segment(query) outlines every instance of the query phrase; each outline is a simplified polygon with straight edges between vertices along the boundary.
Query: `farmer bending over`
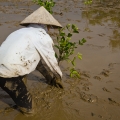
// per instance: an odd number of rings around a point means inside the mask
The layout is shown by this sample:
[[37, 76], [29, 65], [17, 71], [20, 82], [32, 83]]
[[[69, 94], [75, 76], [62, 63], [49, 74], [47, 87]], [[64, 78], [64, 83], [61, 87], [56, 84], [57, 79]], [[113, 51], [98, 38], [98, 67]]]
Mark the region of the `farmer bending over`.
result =
[[54, 26], [61, 27], [60, 23], [43, 7], [41, 7], [38, 9], [26, 18], [21, 22], [21, 25], [26, 26], [26, 28], [23, 28], [16, 31], [10, 34], [7, 38], [2, 44], [0, 48], [0, 86], [3, 90], [7, 92], [16, 104], [21, 111], [21, 112], [26, 113], [32, 113], [34, 112], [33, 107], [33, 102], [32, 98], [25, 85], [23, 81], [24, 77], [36, 69], [45, 77], [48, 83], [54, 85], [54, 86], [62, 88], [61, 80], [62, 74], [62, 73], [58, 65], [58, 63], [55, 57], [55, 53], [53, 49], [53, 41], [49, 35], [47, 33], [47, 27], [51, 25]]

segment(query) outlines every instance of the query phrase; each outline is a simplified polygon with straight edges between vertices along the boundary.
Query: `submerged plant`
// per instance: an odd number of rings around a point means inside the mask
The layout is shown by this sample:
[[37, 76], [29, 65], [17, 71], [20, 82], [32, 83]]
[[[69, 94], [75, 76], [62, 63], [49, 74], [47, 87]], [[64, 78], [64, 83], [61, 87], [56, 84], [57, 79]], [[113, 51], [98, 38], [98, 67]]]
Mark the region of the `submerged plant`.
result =
[[84, 0], [84, 4], [87, 5], [91, 5], [93, 1], [91, 0]]

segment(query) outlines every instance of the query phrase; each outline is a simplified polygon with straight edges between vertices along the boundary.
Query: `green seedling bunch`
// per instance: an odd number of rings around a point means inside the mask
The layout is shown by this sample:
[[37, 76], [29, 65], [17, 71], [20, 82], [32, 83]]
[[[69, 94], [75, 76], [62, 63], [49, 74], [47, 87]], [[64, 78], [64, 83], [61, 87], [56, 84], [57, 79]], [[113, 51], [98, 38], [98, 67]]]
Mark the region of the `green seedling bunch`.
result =
[[34, 2], [41, 6], [44, 6], [48, 11], [49, 12], [52, 14], [53, 13], [52, 8], [54, 7], [55, 3], [53, 0], [45, 0], [47, 1], [39, 0], [33, 0], [33, 2]]
[[57, 59], [58, 59], [58, 63], [60, 63], [60, 62], [65, 60], [69, 62], [70, 64], [71, 62], [72, 67], [70, 69], [70, 76], [72, 77], [79, 78], [80, 76], [79, 72], [76, 69], [75, 71], [76, 62], [75, 62], [77, 57], [79, 59], [81, 60], [82, 58], [82, 54], [79, 53], [76, 55], [71, 59], [70, 60], [70, 56], [73, 56], [75, 52], [75, 49], [80, 45], [82, 45], [87, 41], [83, 38], [82, 40], [78, 40], [78, 42], [72, 42], [72, 39], [71, 39], [74, 33], [79, 33], [78, 27], [77, 26], [73, 24], [71, 25], [72, 24], [68, 24], [63, 28], [59, 29], [59, 33], [57, 37], [57, 44], [55, 46], [58, 50], [59, 51], [57, 55], [57, 53], [55, 54]]
[[87, 5], [91, 5], [93, 1], [91, 0], [84, 0], [84, 4]]
[[[80, 76], [79, 72], [75, 69], [76, 63], [77, 62], [75, 62], [77, 58], [81, 60], [82, 58], [82, 54], [79, 53], [76, 55], [71, 59], [70, 56], [73, 56], [75, 52], [75, 49], [79, 46], [77, 45], [82, 45], [87, 41], [83, 38], [84, 39], [77, 41], [79, 42], [72, 42], [71, 39], [74, 33], [79, 33], [78, 27], [77, 26], [73, 24], [71, 25], [72, 24], [67, 24], [64, 28], [60, 28], [59, 31], [57, 38], [57, 42], [55, 46], [58, 50], [59, 51], [57, 55], [57, 52], [55, 55], [58, 60], [58, 63], [60, 63], [60, 62], [65, 60], [69, 62], [70, 64], [71, 62], [72, 67], [68, 70], [70, 70], [70, 77], [79, 78], [80, 78]], [[53, 0], [48, 0], [50, 1], [46, 0], [47, 1], [43, 0], [45, 1], [41, 0], [33, 0], [33, 2], [34, 2], [41, 6], [44, 6], [48, 11], [49, 12], [52, 14], [53, 13], [52, 8], [54, 7], [55, 3]], [[86, 0], [90, 2], [92, 0]]]

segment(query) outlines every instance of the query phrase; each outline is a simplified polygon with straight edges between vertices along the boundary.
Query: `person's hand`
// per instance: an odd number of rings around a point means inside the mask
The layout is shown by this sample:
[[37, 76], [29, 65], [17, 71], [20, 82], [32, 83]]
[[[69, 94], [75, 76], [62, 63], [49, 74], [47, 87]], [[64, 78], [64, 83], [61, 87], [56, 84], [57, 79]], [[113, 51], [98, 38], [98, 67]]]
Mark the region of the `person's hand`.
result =
[[61, 79], [54, 76], [55, 77], [53, 77], [47, 81], [48, 84], [54, 86], [58, 88], [62, 88], [63, 89], [64, 88], [62, 83]]

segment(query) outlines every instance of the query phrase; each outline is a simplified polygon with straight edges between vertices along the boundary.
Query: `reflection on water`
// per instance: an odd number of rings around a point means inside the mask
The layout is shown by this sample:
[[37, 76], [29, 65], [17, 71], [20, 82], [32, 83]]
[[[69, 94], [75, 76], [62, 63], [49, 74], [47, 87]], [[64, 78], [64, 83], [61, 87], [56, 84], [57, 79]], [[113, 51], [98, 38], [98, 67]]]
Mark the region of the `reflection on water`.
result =
[[107, 28], [112, 29], [113, 33], [113, 36], [111, 33], [109, 45], [113, 48], [120, 48], [120, 31], [116, 30], [119, 29], [120, 25], [120, 1], [118, 0], [96, 0], [92, 2], [94, 3], [93, 4], [89, 6], [90, 5], [86, 5], [85, 9], [84, 10], [83, 12], [82, 10], [82, 17], [85, 18], [86, 24], [85, 32], [86, 31], [90, 30], [90, 29], [89, 25], [93, 25], [93, 26], [97, 25], [109, 27]]
[[82, 16], [83, 18], [87, 18], [88, 19], [90, 24], [95, 25], [96, 24], [100, 24], [102, 22], [106, 22], [110, 21], [119, 25], [117, 26], [120, 26], [120, 18], [119, 20], [120, 13], [120, 9], [115, 8], [115, 6], [112, 6], [112, 8], [106, 7], [105, 6], [97, 7], [99, 6], [95, 7], [94, 4], [91, 5], [93, 6], [86, 6], [89, 8], [86, 8], [86, 10], [82, 12]]
[[113, 50], [115, 48], [120, 48], [120, 32], [117, 30], [113, 30], [113, 34], [110, 38], [110, 41], [109, 45], [112, 46]]

